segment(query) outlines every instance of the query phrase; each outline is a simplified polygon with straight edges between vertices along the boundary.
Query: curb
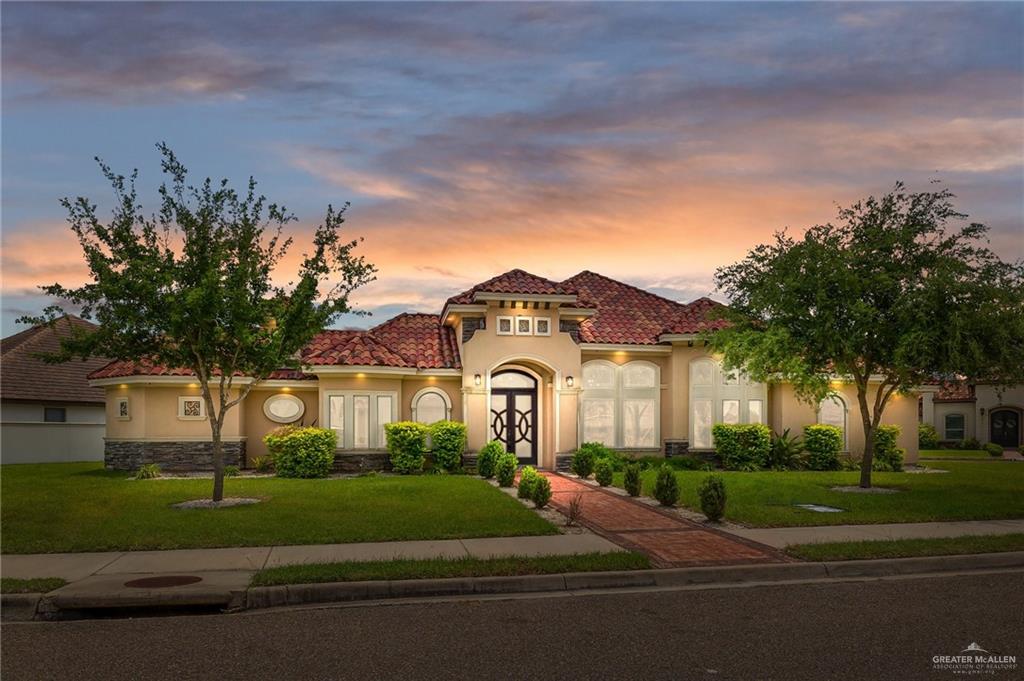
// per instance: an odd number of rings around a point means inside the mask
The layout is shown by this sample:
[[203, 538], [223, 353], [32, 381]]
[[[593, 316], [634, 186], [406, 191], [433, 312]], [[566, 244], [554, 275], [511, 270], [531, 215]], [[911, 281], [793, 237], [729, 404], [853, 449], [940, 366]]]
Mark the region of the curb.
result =
[[0, 598], [0, 621], [30, 621], [35, 619], [38, 603], [44, 594], [38, 593], [25, 593], [23, 594], [3, 594]]
[[588, 590], [657, 587], [667, 588], [695, 585], [786, 582], [812, 580], [841, 580], [851, 578], [872, 578], [975, 570], [1024, 568], [1024, 551], [989, 554], [832, 562], [767, 564], [623, 571], [593, 572], [542, 575], [327, 583], [252, 587], [246, 592], [244, 609], [260, 609], [282, 606], [410, 598], [584, 591]]

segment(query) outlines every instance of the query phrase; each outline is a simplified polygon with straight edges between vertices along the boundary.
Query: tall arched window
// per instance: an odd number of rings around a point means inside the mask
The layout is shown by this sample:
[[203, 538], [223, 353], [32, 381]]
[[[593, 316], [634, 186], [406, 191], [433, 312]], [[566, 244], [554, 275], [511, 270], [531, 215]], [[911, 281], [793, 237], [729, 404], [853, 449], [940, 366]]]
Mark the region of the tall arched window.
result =
[[714, 446], [712, 428], [715, 423], [763, 423], [765, 414], [766, 388], [765, 384], [753, 381], [740, 371], [723, 371], [720, 363], [709, 357], [702, 357], [690, 362], [689, 406], [690, 414], [690, 447], [695, 450], [710, 449]]
[[604, 360], [594, 360], [583, 364], [583, 392], [581, 398], [581, 437], [584, 442], [600, 442], [610, 447], [621, 448], [652, 449], [660, 447], [660, 371], [658, 365], [638, 360], [620, 366]]
[[831, 425], [840, 428], [843, 434], [843, 441], [844, 451], [847, 447], [847, 440], [846, 436], [847, 426], [847, 409], [846, 404], [842, 397], [837, 394], [834, 394], [827, 397], [819, 403], [818, 414], [818, 424]]
[[445, 392], [437, 388], [424, 388], [414, 395], [412, 406], [412, 419], [417, 422], [429, 425], [438, 421], [450, 419], [451, 409], [450, 399]]

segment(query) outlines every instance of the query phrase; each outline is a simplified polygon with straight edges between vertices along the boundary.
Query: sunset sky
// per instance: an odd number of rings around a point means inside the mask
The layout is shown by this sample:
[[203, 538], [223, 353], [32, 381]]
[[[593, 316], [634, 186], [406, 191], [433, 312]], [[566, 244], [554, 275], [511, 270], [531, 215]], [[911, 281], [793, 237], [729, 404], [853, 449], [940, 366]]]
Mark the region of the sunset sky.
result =
[[92, 158], [98, 155], [122, 173], [139, 168], [143, 204], [155, 208], [160, 173], [155, 143], [165, 139], [195, 175], [230, 178], [240, 189], [252, 174], [263, 192], [297, 214], [299, 233], [307, 233], [329, 203], [353, 202], [347, 226], [379, 269], [378, 281], [357, 293], [354, 302], [374, 316], [339, 322], [368, 326], [404, 309], [437, 312], [446, 296], [515, 266], [557, 280], [588, 268], [685, 302], [713, 292], [712, 273], [786, 226], [796, 230], [834, 217], [836, 204], [886, 190], [899, 179], [922, 191], [936, 178], [957, 194], [960, 209], [991, 227], [992, 247], [1007, 260], [1024, 258], [1024, 4], [371, 4], [2, 4], [2, 318], [4, 335], [17, 330], [14, 319], [47, 303], [34, 287], [46, 283], [81, 284], [86, 272], [58, 199], [82, 194], [109, 208], [112, 196]]

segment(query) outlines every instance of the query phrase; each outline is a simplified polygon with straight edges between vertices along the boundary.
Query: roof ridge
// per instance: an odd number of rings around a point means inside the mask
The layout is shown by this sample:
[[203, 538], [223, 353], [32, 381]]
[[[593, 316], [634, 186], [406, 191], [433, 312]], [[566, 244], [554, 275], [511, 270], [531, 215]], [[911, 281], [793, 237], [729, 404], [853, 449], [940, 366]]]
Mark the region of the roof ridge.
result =
[[584, 270], [561, 282], [561, 284], [585, 275], [589, 275], [597, 277], [631, 289], [645, 295], [671, 304], [678, 307], [684, 308], [689, 305], [686, 303], [682, 303], [667, 298], [635, 285], [589, 270]]

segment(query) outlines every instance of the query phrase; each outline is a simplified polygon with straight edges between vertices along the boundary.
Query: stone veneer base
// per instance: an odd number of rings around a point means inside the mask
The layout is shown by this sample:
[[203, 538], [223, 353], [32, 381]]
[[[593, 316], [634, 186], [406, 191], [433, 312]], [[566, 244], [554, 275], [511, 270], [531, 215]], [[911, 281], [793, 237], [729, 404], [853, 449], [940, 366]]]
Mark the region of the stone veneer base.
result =
[[[174, 472], [212, 471], [213, 467], [212, 460], [212, 441], [113, 441], [109, 440], [105, 442], [104, 460], [106, 469], [132, 471], [145, 464], [156, 463], [162, 470]], [[224, 466], [239, 466], [245, 455], [245, 441], [231, 441], [222, 443]]]

